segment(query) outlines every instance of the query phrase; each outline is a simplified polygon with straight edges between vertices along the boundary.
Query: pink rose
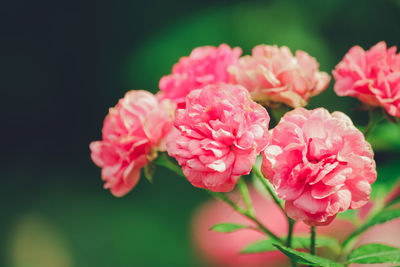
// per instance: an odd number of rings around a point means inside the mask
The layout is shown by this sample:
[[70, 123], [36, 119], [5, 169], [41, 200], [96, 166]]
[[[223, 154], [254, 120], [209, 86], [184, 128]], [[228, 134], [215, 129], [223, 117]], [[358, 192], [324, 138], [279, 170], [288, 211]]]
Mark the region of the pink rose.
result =
[[207, 46], [195, 48], [191, 53], [189, 57], [182, 57], [174, 66], [172, 70], [172, 74], [163, 77], [160, 81], [159, 85], [164, 97], [173, 101], [179, 105], [177, 106], [184, 108], [186, 95], [195, 89], [199, 89], [211, 84], [215, 84], [221, 82], [229, 82], [229, 74], [227, 71], [228, 66], [236, 62], [243, 51], [239, 47], [231, 48], [225, 44], [221, 44], [219, 47]]
[[133, 188], [139, 180], [140, 174], [140, 169], [144, 167], [150, 161], [154, 159], [158, 150], [162, 149], [161, 145], [164, 138], [172, 128], [174, 115], [175, 106], [169, 100], [158, 101], [156, 97], [147, 91], [141, 90], [132, 90], [125, 95], [114, 108], [110, 108], [109, 113], [105, 118], [102, 133], [102, 141], [93, 141], [90, 145], [92, 159], [95, 164], [102, 168], [102, 178], [105, 182], [104, 188], [110, 188], [112, 194], [116, 196], [123, 196]]
[[276, 46], [260, 45], [253, 48], [252, 56], [245, 56], [241, 57], [238, 63], [230, 67], [229, 71], [232, 75], [232, 82], [242, 85], [248, 89], [254, 100], [267, 104], [271, 104], [271, 102], [284, 103], [292, 107], [300, 107], [306, 105], [310, 97], [319, 94], [329, 86], [330, 77], [327, 73], [319, 71], [319, 65], [316, 60], [304, 51], [297, 50], [294, 57], [289, 48], [285, 46], [279, 48]]
[[396, 53], [396, 46], [387, 49], [385, 42], [380, 42], [367, 51], [363, 50], [360, 46], [353, 46], [344, 57], [342, 61], [338, 64], [332, 73], [336, 81], [334, 88], [336, 93], [340, 96], [349, 96], [356, 97], [361, 101], [372, 106], [380, 106], [384, 108], [389, 115], [396, 117], [400, 117], [400, 55]]
[[219, 85], [212, 85], [200, 90], [194, 90], [186, 97], [186, 109], [178, 109], [176, 113], [175, 132], [167, 141], [167, 148], [169, 155], [175, 157], [183, 169], [184, 174], [194, 186], [222, 192], [231, 191], [237, 182], [239, 176], [250, 172], [258, 154], [268, 143], [268, 133], [269, 115], [265, 109], [251, 100], [249, 93], [243, 87], [227, 84]]
[[262, 172], [273, 184], [279, 197], [286, 200], [285, 208], [289, 216], [297, 221], [303, 221], [310, 225], [320, 225], [329, 224], [338, 212], [342, 212], [346, 210], [359, 208], [368, 202], [372, 184], [375, 180], [377, 175], [373, 152], [370, 145], [365, 139], [362, 133], [355, 127], [347, 116], [339, 111], [331, 114], [323, 108], [312, 110], [298, 108], [286, 114], [272, 131], [270, 143], [263, 153]]
[[[192, 239], [200, 258], [204, 260], [206, 266], [243, 267], [241, 266], [252, 267], [270, 266], [277, 267], [290, 266], [290, 262], [286, 256], [278, 251], [249, 254], [241, 254], [240, 251], [250, 244], [263, 239], [267, 239], [265, 234], [249, 229], [243, 229], [230, 233], [221, 233], [210, 231], [210, 227], [218, 223], [224, 223], [231, 222], [245, 225], [256, 226], [252, 221], [233, 211], [231, 207], [227, 204], [218, 200], [211, 200], [200, 207], [193, 216], [191, 225]], [[286, 237], [288, 229], [286, 217], [274, 202], [262, 196], [254, 189], [249, 187], [252, 203], [255, 209], [257, 218], [274, 233], [281, 237]], [[339, 241], [343, 241], [355, 228], [353, 224], [347, 221], [338, 218], [328, 226], [320, 227], [317, 228], [317, 236], [321, 235], [334, 237]], [[309, 236], [309, 226], [299, 221], [294, 228], [294, 236]], [[244, 203], [236, 190], [228, 196], [236, 203], [244, 207]], [[332, 251], [328, 249], [319, 249], [317, 253], [321, 256], [328, 255], [332, 257]]]

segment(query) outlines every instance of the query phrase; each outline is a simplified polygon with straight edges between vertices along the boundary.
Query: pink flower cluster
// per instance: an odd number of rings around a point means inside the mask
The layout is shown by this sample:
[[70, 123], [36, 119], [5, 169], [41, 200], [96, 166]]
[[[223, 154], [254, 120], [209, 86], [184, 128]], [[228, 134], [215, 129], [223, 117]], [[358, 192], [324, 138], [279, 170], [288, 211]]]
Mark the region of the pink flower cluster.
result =
[[169, 155], [175, 157], [180, 165], [182, 165], [184, 174], [194, 186], [222, 192], [231, 191], [237, 182], [239, 176], [249, 174], [258, 154], [268, 143], [268, 132], [269, 116], [266, 110], [252, 100], [247, 90], [240, 86], [225, 84], [219, 85], [211, 85], [202, 89], [192, 91], [186, 98], [186, 109], [177, 109], [175, 125], [178, 131], [168, 139], [167, 148]]
[[253, 100], [269, 105], [276, 103], [284, 103], [293, 107], [305, 106], [310, 98], [322, 92], [329, 85], [330, 77], [327, 73], [319, 71], [319, 65], [317, 61], [305, 52], [298, 50], [294, 57], [288, 47], [260, 45], [253, 48], [252, 56], [244, 56], [239, 59], [242, 51], [239, 47], [231, 48], [224, 43], [218, 47], [209, 46], [199, 47], [193, 50], [189, 57], [182, 57], [178, 63], [173, 66], [172, 74], [162, 77], [159, 84], [163, 97], [171, 100], [178, 104], [178, 107], [184, 107], [186, 95], [192, 90], [204, 88], [205, 86], [222, 83], [230, 83], [243, 85], [251, 94]]
[[269, 105], [273, 103], [284, 103], [292, 107], [301, 107], [306, 105], [310, 97], [319, 94], [328, 87], [330, 81], [330, 77], [327, 73], [319, 71], [319, 65], [316, 60], [304, 51], [297, 50], [294, 57], [289, 48], [285, 46], [279, 48], [276, 46], [260, 45], [253, 48], [252, 56], [243, 56], [238, 63], [230, 66], [229, 70], [232, 75], [232, 82], [242, 85], [249, 90], [254, 100]]
[[320, 225], [329, 224], [338, 212], [342, 212], [346, 210], [359, 208], [368, 202], [372, 184], [377, 176], [375, 163], [371, 147], [362, 134], [352, 123], [346, 115], [340, 112], [335, 112], [331, 114], [323, 108], [312, 110], [298, 108], [293, 111], [286, 113], [279, 123], [272, 131], [270, 143], [263, 154], [262, 172], [273, 184], [279, 197], [286, 200], [285, 207], [289, 216], [297, 221], [302, 221], [311, 225]]
[[184, 107], [186, 95], [195, 89], [199, 89], [212, 84], [225, 83], [229, 81], [229, 74], [227, 70], [229, 65], [236, 63], [242, 52], [240, 48], [236, 47], [232, 49], [227, 44], [221, 44], [219, 47], [207, 46], [197, 48], [192, 51], [189, 57], [182, 57], [174, 66], [172, 70], [172, 74], [162, 77], [159, 84], [160, 89], [163, 93], [164, 97], [173, 101], [178, 104], [178, 107]]
[[[189, 57], [184, 57], [174, 66], [171, 74], [160, 79], [160, 92], [157, 97], [146, 91], [131, 91], [110, 111], [104, 122], [102, 141], [91, 142], [92, 159], [102, 170], [102, 178], [115, 196], [122, 196], [132, 189], [139, 180], [140, 170], [157, 156], [157, 151], [167, 150], [168, 154], [177, 160], [187, 178], [194, 186], [220, 192], [228, 192], [234, 188], [239, 177], [250, 173], [257, 156], [261, 153], [263, 157], [262, 172], [273, 184], [279, 197], [286, 200], [286, 212], [294, 219], [312, 225], [328, 224], [340, 212], [361, 207], [368, 201], [372, 184], [376, 178], [376, 169], [372, 150], [362, 134], [343, 113], [335, 112], [331, 114], [326, 109], [307, 110], [300, 107], [286, 114], [275, 128], [269, 132], [268, 127], [270, 118], [265, 108], [253, 101], [258, 101], [264, 104], [284, 103], [293, 107], [305, 106], [309, 98], [323, 91], [329, 85], [330, 77], [327, 73], [319, 71], [319, 65], [315, 59], [303, 51], [296, 51], [295, 57], [287, 47], [259, 45], [254, 48], [251, 56], [240, 57], [241, 49], [222, 44], [218, 47], [205, 46], [194, 49]], [[400, 86], [396, 85], [400, 78], [400, 57], [395, 54], [395, 48], [388, 49], [381, 43], [367, 52], [358, 47], [353, 48], [333, 73], [336, 79], [335, 89], [340, 94], [354, 95], [372, 105], [383, 105], [392, 116], [400, 116]]]
[[156, 97], [147, 91], [139, 90], [128, 92], [123, 99], [120, 100], [116, 107], [110, 109], [108, 114], [104, 121], [102, 133], [103, 137], [101, 141], [95, 141], [90, 144], [91, 156], [95, 164], [102, 168], [102, 177], [105, 182], [104, 187], [110, 189], [112, 194], [116, 196], [123, 196], [135, 186], [139, 179], [140, 175], [140, 171], [149, 161], [153, 160], [156, 155], [158, 149], [165, 149], [164, 139], [171, 129], [173, 122], [175, 107], [169, 100], [158, 101]]
[[396, 47], [386, 48], [386, 42], [380, 42], [367, 51], [358, 46], [352, 47], [344, 57], [342, 61], [338, 64], [333, 72], [334, 77], [336, 81], [334, 88], [336, 93], [340, 96], [351, 96], [356, 97], [363, 102], [372, 106], [380, 106], [384, 108], [388, 114], [394, 117], [400, 117], [400, 54], [396, 54]]

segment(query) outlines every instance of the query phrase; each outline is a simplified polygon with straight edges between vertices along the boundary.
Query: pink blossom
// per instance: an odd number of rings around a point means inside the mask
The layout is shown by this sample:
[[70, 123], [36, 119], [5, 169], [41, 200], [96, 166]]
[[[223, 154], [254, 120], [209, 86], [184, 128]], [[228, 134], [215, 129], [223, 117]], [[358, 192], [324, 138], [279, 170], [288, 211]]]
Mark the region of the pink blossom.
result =
[[191, 53], [189, 57], [182, 57], [174, 66], [172, 70], [172, 74], [163, 77], [160, 81], [159, 85], [164, 97], [173, 101], [178, 104], [179, 107], [184, 107], [186, 95], [192, 90], [202, 88], [208, 85], [229, 81], [229, 74], [227, 71], [228, 66], [234, 63], [236, 63], [242, 52], [242, 51], [239, 47], [231, 48], [227, 44], [222, 44], [218, 47], [210, 46], [206, 46], [195, 48]]
[[342, 61], [338, 64], [333, 72], [334, 77], [336, 81], [334, 88], [336, 93], [340, 96], [350, 96], [355, 97], [368, 105], [375, 106], [380, 106], [384, 108], [389, 115], [396, 117], [400, 117], [400, 54], [396, 54], [396, 46], [387, 49], [385, 42], [380, 42], [367, 51], [358, 46], [352, 47], [344, 57]]
[[239, 176], [248, 174], [251, 170], [256, 157], [267, 144], [268, 140], [268, 133], [269, 115], [265, 109], [251, 100], [250, 95], [244, 87], [227, 84], [219, 85], [212, 85], [198, 90], [194, 90], [186, 97], [186, 108], [177, 110], [175, 123], [176, 131], [167, 141], [167, 148], [169, 155], [175, 157], [183, 169], [184, 174], [194, 186], [222, 192], [231, 191], [237, 182]]
[[174, 115], [175, 105], [168, 100], [158, 101], [156, 97], [147, 91], [141, 90], [132, 90], [126, 94], [124, 98], [119, 100], [118, 104], [114, 108], [110, 108], [109, 113], [105, 118], [102, 133], [102, 141], [93, 141], [90, 145], [92, 159], [95, 164], [102, 168], [102, 178], [105, 182], [104, 188], [110, 188], [112, 194], [116, 196], [123, 196], [133, 188], [138, 182], [140, 175], [140, 170], [150, 161], [156, 156], [157, 150], [162, 150], [163, 140], [172, 128]]
[[[264, 266], [283, 267], [290, 266], [290, 261], [285, 255], [278, 251], [265, 252], [261, 253], [243, 254], [240, 253], [245, 247], [253, 243], [266, 238], [264, 234], [252, 229], [243, 229], [229, 233], [220, 233], [208, 230], [215, 224], [230, 222], [257, 227], [252, 221], [238, 213], [233, 211], [229, 205], [223, 202], [216, 200], [211, 200], [200, 207], [195, 213], [192, 219], [191, 230], [195, 247], [201, 259], [205, 261], [204, 266], [242, 267], [260, 267]], [[263, 196], [250, 186], [249, 191], [258, 220], [274, 233], [281, 237], [285, 238], [288, 230], [287, 220], [285, 216], [276, 204], [271, 200]], [[353, 224], [347, 221], [338, 218], [328, 226], [317, 228], [317, 237], [322, 235], [332, 237], [342, 242], [355, 228]], [[308, 236], [310, 227], [301, 222], [295, 224], [294, 233], [295, 236]], [[243, 207], [245, 206], [241, 198], [239, 193], [236, 191], [228, 195], [234, 202]], [[319, 256], [332, 256], [333, 252], [328, 249], [319, 250]]]
[[264, 103], [268, 105], [274, 103], [284, 103], [292, 107], [300, 107], [306, 105], [310, 97], [317, 95], [327, 88], [329, 84], [330, 77], [327, 73], [319, 71], [319, 65], [316, 60], [304, 51], [297, 50], [294, 57], [288, 47], [284, 46], [279, 48], [276, 46], [260, 45], [253, 48], [252, 56], [245, 56], [241, 57], [238, 63], [230, 67], [229, 71], [232, 75], [232, 82], [242, 85], [248, 89], [254, 100]]
[[342, 212], [346, 210], [359, 208], [368, 202], [372, 184], [375, 180], [377, 175], [373, 152], [370, 145], [365, 139], [363, 135], [352, 123], [349, 117], [339, 111], [331, 114], [323, 108], [312, 110], [298, 108], [286, 114], [272, 131], [270, 143], [263, 153], [262, 172], [273, 184], [279, 197], [286, 200], [285, 208], [289, 216], [298, 221], [303, 221], [310, 225], [320, 225], [329, 224], [338, 212]]

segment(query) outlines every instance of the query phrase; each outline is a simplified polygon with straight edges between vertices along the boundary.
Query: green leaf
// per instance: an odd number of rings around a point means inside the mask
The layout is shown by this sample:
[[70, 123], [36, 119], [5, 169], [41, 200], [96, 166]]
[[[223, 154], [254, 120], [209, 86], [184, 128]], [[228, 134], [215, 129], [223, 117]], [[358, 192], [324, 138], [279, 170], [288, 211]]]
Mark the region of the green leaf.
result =
[[296, 262], [303, 264], [315, 266], [334, 267], [342, 267], [345, 265], [330, 260], [328, 259], [302, 252], [297, 251], [281, 245], [275, 243], [274, 246], [276, 247], [283, 253], [291, 259]]
[[266, 240], [261, 240], [251, 244], [245, 247], [245, 248], [240, 252], [245, 254], [252, 253], [257, 253], [271, 251], [275, 251], [278, 249], [272, 244], [275, 244], [274, 241], [273, 241], [269, 239], [264, 239]]
[[233, 232], [237, 230], [247, 228], [247, 226], [239, 224], [233, 223], [219, 223], [221, 224], [216, 224], [212, 226], [209, 230], [211, 230], [222, 233], [226, 233]]
[[348, 263], [361, 263], [366, 264], [385, 263], [400, 264], [400, 248], [393, 247], [381, 244], [376, 244], [372, 243], [363, 245], [352, 251], [348, 258]]
[[148, 181], [149, 180], [152, 184], [153, 182], [153, 178], [155, 170], [155, 166], [154, 162], [150, 162], [143, 168], [144, 174], [144, 175]]
[[363, 225], [356, 229], [353, 233], [349, 235], [345, 241], [343, 242], [343, 246], [346, 246], [353, 238], [375, 225], [384, 223], [386, 222], [400, 217], [400, 208], [396, 208], [398, 209], [385, 209], [380, 212], [374, 216]]
[[[278, 249], [274, 246], [275, 242], [269, 239], [264, 239], [266, 240], [261, 240], [251, 244], [244, 248], [240, 253], [257, 253], [277, 250]], [[330, 247], [333, 251], [338, 253], [340, 250], [340, 246], [339, 242], [335, 239], [330, 237], [320, 236], [316, 238], [316, 247]], [[309, 249], [310, 245], [310, 237], [293, 237], [292, 242], [292, 248], [296, 249], [301, 248]]]

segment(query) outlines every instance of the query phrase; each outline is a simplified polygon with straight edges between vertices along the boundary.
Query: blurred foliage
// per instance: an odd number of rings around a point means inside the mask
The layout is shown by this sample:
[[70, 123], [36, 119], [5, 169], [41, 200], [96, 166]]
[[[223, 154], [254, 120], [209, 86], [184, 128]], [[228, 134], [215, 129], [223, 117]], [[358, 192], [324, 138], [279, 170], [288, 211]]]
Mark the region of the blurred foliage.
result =
[[[400, 45], [399, 1], [362, 0], [254, 1], [132, 1], [123, 1], [53, 2], [22, 4], [18, 1], [12, 2], [5, 19], [19, 15], [16, 24], [6, 23], [5, 39], [15, 41], [5, 49], [4, 64], [12, 73], [4, 78], [9, 99], [2, 107], [6, 113], [12, 111], [12, 116], [5, 116], [4, 130], [5, 150], [8, 158], [1, 174], [4, 183], [0, 198], [3, 214], [0, 224], [0, 266], [22, 267], [49, 266], [201, 266], [190, 240], [190, 218], [194, 209], [206, 196], [165, 169], [157, 169], [153, 185], [142, 178], [137, 187], [124, 198], [116, 198], [102, 188], [99, 169], [89, 160], [88, 142], [100, 138], [101, 124], [109, 106], [113, 106], [128, 89], [147, 89], [156, 93], [160, 77], [169, 73], [180, 57], [188, 55], [195, 46], [227, 44], [242, 47], [245, 55], [250, 53], [253, 46], [264, 43], [282, 45], [306, 51], [320, 62], [322, 71], [330, 72], [352, 45], [359, 44], [366, 49], [383, 39], [390, 45]], [[390, 187], [399, 175], [400, 125], [384, 123], [372, 133], [369, 139], [375, 148], [379, 177], [375, 187]], [[355, 109], [357, 100], [334, 95], [332, 81], [329, 88], [310, 102], [309, 108], [324, 106], [331, 111], [340, 110], [351, 116], [357, 125], [365, 125], [367, 120], [365, 113]]]
[[395, 152], [400, 150], [400, 123], [395, 124], [390, 122], [385, 121], [385, 122], [380, 124], [375, 127], [368, 138], [368, 139], [375, 150], [390, 151]]
[[[31, 198], [30, 203], [21, 202], [15, 203], [7, 219], [0, 222], [3, 233], [4, 261], [1, 266], [20, 267], [52, 266], [56, 267], [83, 266], [197, 266], [195, 255], [190, 246], [189, 224], [191, 212], [207, 197], [181, 178], [172, 176], [167, 169], [157, 168], [154, 184], [150, 184], [145, 178], [141, 179], [140, 184], [132, 193], [122, 198], [113, 197], [108, 191], [102, 190], [99, 176], [91, 176], [98, 181], [96, 188], [84, 188], [80, 185], [67, 183], [70, 175], [77, 175], [74, 170], [58, 169], [46, 174], [52, 177], [57, 177], [61, 180], [51, 182], [45, 187], [33, 193], [27, 193], [23, 198]], [[81, 173], [78, 178], [82, 181], [88, 177], [88, 173]]]

